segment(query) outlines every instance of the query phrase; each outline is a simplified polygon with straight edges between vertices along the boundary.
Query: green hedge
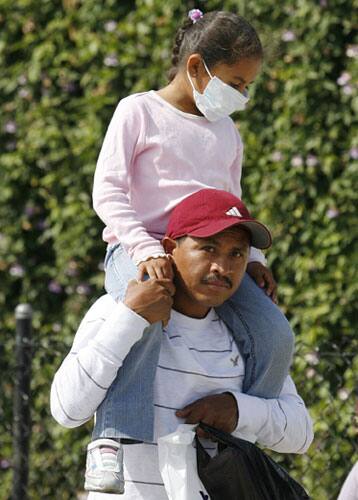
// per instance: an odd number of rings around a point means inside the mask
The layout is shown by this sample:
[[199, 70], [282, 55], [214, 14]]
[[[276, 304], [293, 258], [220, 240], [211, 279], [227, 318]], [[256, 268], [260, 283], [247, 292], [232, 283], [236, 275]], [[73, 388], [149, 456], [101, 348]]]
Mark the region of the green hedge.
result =
[[355, 206], [357, 201], [353, 183], [357, 168], [358, 144], [354, 143], [353, 108], [357, 103], [354, 82], [358, 49], [353, 38], [353, 0], [255, 1], [209, 1], [196, 2], [145, 0], [130, 1], [60, 0], [3, 0], [0, 5], [0, 136], [1, 146], [0, 233], [1, 379], [0, 430], [0, 498], [8, 498], [11, 481], [11, 441], [14, 329], [13, 310], [18, 302], [30, 302], [35, 310], [32, 394], [33, 400], [33, 430], [31, 446], [30, 498], [73, 498], [81, 488], [85, 456], [84, 449], [91, 427], [68, 431], [57, 426], [49, 415], [49, 389], [53, 374], [67, 351], [83, 313], [102, 291], [104, 244], [101, 239], [102, 226], [91, 208], [91, 188], [96, 159], [109, 121], [118, 100], [131, 93], [165, 85], [172, 42], [178, 21], [190, 8], [238, 10], [252, 21], [264, 40], [267, 56], [263, 73], [251, 91], [251, 106], [237, 118], [245, 143], [244, 200], [273, 229], [274, 244], [267, 257], [279, 283], [281, 304], [297, 332], [297, 354], [294, 369], [295, 380], [315, 419], [316, 439], [307, 456], [281, 458], [299, 480], [309, 489], [314, 499], [336, 498], [341, 482], [358, 455], [354, 439], [354, 373], [357, 369], [357, 343], [354, 338], [353, 315], [357, 291], [354, 269]]

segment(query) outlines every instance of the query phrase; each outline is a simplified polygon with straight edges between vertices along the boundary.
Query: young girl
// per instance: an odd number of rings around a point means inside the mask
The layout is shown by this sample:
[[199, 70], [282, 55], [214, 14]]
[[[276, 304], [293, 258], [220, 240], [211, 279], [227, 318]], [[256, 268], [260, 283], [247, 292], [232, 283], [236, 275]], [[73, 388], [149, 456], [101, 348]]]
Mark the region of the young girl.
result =
[[[263, 56], [261, 43], [253, 27], [242, 17], [229, 12], [211, 12], [204, 15], [196, 9], [189, 12], [189, 18], [178, 31], [175, 40], [169, 84], [157, 92], [153, 90], [129, 96], [119, 103], [110, 124], [99, 156], [94, 182], [93, 198], [95, 210], [106, 225], [103, 236], [108, 245], [105, 262], [106, 274], [105, 289], [117, 300], [123, 299], [128, 281], [133, 278], [173, 278], [173, 271], [160, 242], [165, 232], [170, 212], [182, 199], [203, 188], [223, 189], [241, 197], [240, 185], [243, 149], [241, 137], [229, 115], [235, 111], [243, 110], [248, 100], [247, 89], [259, 72]], [[123, 492], [120, 458], [122, 454], [119, 442], [128, 440], [153, 441], [153, 386], [159, 353], [162, 324], [155, 324], [131, 350], [97, 412], [93, 440], [89, 447], [86, 490]], [[242, 340], [242, 352], [245, 359], [245, 373], [244, 392], [266, 398], [278, 396], [287, 373], [293, 348], [293, 335], [285, 318], [276, 306], [276, 285], [260, 251], [252, 248], [247, 272], [255, 281], [246, 276], [237, 293], [235, 311], [225, 311], [225, 322], [231, 327], [239, 330]], [[113, 442], [98, 438], [113, 438]], [[259, 287], [266, 289], [266, 296]]]

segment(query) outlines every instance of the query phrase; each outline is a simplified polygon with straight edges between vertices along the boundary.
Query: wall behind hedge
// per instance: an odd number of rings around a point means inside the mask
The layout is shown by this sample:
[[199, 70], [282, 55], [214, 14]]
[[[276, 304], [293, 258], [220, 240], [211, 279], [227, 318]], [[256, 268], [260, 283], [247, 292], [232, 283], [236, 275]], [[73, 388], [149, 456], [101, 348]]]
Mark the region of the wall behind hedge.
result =
[[33, 400], [33, 431], [31, 447], [30, 498], [73, 498], [81, 488], [85, 453], [90, 427], [70, 431], [60, 428], [49, 416], [49, 388], [53, 374], [70, 346], [77, 325], [87, 308], [102, 292], [104, 244], [101, 240], [102, 225], [91, 209], [91, 187], [96, 160], [108, 122], [119, 99], [131, 93], [165, 85], [172, 41], [179, 19], [191, 8], [236, 10], [250, 19], [261, 34], [268, 57], [262, 74], [251, 90], [250, 107], [237, 118], [245, 144], [244, 198], [251, 209], [273, 229], [274, 245], [267, 255], [280, 287], [280, 303], [297, 332], [297, 354], [294, 368], [295, 380], [315, 419], [316, 439], [306, 457], [281, 457], [297, 479], [301, 480], [315, 499], [335, 498], [343, 477], [358, 457], [354, 437], [354, 370], [358, 369], [352, 317], [358, 289], [354, 278], [356, 222], [355, 216], [358, 145], [354, 140], [353, 107], [357, 106], [355, 82], [358, 48], [353, 37], [353, 1], [345, 0], [258, 1], [209, 1], [195, 2], [148, 0], [126, 1], [60, 0], [3, 0], [0, 5], [0, 174], [0, 309], [1, 353], [0, 458], [0, 498], [8, 498], [11, 479], [11, 405], [14, 365], [14, 308], [18, 302], [30, 302], [35, 310], [32, 394]]

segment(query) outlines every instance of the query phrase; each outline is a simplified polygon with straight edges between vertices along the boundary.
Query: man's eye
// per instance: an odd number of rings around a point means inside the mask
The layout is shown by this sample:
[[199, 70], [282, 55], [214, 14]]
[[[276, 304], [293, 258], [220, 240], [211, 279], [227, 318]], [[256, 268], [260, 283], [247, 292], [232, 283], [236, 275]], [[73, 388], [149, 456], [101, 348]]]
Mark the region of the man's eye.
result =
[[213, 246], [205, 246], [201, 248], [203, 249], [201, 250], [204, 250], [206, 252], [213, 253], [215, 251], [215, 247]]
[[243, 254], [242, 253], [239, 249], [238, 251], [233, 252], [233, 256], [236, 257], [242, 257]]

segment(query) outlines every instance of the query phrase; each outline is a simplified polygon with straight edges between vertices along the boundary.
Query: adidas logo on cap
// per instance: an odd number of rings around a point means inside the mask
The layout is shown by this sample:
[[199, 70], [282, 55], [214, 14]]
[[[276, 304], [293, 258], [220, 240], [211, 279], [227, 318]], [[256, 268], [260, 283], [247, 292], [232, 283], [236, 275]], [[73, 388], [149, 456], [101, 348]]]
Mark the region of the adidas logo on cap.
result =
[[227, 215], [239, 217], [243, 217], [241, 213], [240, 212], [237, 207], [233, 207], [227, 211], [226, 214]]

